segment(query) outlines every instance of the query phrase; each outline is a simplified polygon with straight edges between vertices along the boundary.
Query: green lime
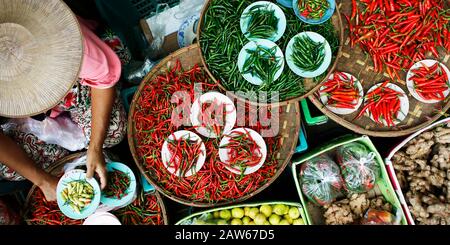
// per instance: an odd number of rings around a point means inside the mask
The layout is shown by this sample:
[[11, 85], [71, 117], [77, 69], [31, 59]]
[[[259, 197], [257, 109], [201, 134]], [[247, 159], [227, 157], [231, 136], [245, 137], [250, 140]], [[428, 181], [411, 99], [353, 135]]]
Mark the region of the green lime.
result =
[[250, 209], [249, 214], [248, 216], [253, 219], [257, 218], [256, 217], [259, 213], [259, 209], [255, 207], [254, 207]]
[[264, 214], [267, 218], [271, 216], [270, 215], [272, 214], [272, 207], [269, 205], [262, 205], [259, 210], [262, 214]]
[[239, 219], [236, 218], [231, 220], [231, 225], [243, 225], [243, 222]]
[[280, 225], [290, 225], [288, 221], [284, 219], [280, 221], [279, 224]]
[[244, 210], [241, 208], [233, 208], [231, 212], [233, 218], [241, 219], [244, 215]]
[[287, 206], [283, 204], [275, 204], [273, 208], [273, 212], [278, 215], [283, 215], [287, 214], [289, 210]]
[[231, 213], [230, 211], [225, 209], [226, 210], [221, 210], [220, 213], [220, 218], [228, 221], [231, 217]]
[[246, 216], [242, 218], [242, 221], [244, 225], [249, 225], [250, 221], [251, 223], [251, 218]]
[[260, 214], [257, 214], [254, 220], [255, 224], [258, 225], [263, 225], [267, 220], [266, 221], [266, 216], [264, 214], [258, 213]]
[[300, 217], [300, 213], [299, 208], [295, 207], [291, 207], [288, 212], [290, 218], [292, 219], [296, 219]]
[[275, 214], [273, 214], [269, 217], [269, 221], [271, 225], [278, 225], [281, 219], [281, 217]]
[[293, 225], [305, 225], [304, 220], [300, 218], [298, 219], [297, 219], [293, 221]]

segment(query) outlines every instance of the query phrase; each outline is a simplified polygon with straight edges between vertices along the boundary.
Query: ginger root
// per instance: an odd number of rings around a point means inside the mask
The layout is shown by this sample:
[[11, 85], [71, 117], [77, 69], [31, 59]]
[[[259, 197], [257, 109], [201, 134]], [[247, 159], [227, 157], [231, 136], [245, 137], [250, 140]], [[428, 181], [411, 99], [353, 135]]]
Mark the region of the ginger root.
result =
[[392, 159], [393, 165], [402, 190], [406, 193], [406, 197], [410, 210], [418, 224], [450, 224], [450, 123], [444, 127], [442, 126], [430, 131], [423, 133], [411, 141], [402, 149], [395, 154]]
[[326, 210], [324, 214], [325, 219], [325, 223], [329, 225], [342, 225], [351, 224], [354, 222], [353, 215], [348, 199], [343, 199], [345, 200], [338, 201], [326, 206], [325, 208]]

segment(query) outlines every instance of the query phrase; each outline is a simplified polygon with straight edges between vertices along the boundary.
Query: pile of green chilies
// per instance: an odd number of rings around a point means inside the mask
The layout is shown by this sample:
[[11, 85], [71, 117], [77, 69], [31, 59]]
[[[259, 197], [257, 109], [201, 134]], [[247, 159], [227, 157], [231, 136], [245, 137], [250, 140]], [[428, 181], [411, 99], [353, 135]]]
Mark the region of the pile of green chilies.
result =
[[282, 66], [281, 60], [282, 61], [281, 57], [276, 57], [277, 47], [269, 48], [271, 49], [258, 45], [255, 50], [249, 49], [245, 50], [249, 55], [243, 66], [243, 74], [250, 74], [259, 78], [263, 81], [262, 87], [269, 87], [273, 81], [277, 72]]
[[[242, 76], [237, 66], [237, 62], [239, 53], [242, 48], [248, 41], [240, 30], [240, 18], [245, 8], [256, 1], [248, 0], [214, 0], [211, 3], [204, 17], [204, 21], [200, 38], [200, 42], [203, 54], [209, 69], [213, 75], [227, 90], [232, 91], [252, 92], [256, 94], [260, 91], [270, 92], [279, 91], [279, 100], [284, 101], [306, 94], [310, 88], [306, 88], [303, 83], [304, 79], [298, 76], [286, 67], [279, 79], [267, 87], [262, 88], [247, 82]], [[311, 25], [301, 22], [295, 15], [292, 10], [279, 5], [286, 15], [287, 21], [287, 26], [285, 34], [277, 43], [280, 48], [285, 51], [288, 43], [292, 37], [301, 32], [308, 31], [316, 32], [322, 35], [330, 44], [334, 58], [337, 54], [340, 43], [336, 30], [330, 20], [320, 25]], [[326, 76], [325, 72], [324, 74], [314, 79], [314, 81], [319, 82]]]
[[276, 34], [279, 20], [275, 15], [275, 11], [269, 9], [267, 5], [256, 5], [249, 9], [248, 14], [244, 15], [243, 18], [248, 18], [248, 22], [247, 31], [245, 34], [245, 36], [252, 38], [268, 39], [272, 37]]
[[130, 178], [128, 174], [123, 172], [116, 169], [113, 170], [115, 171], [108, 172], [108, 177], [107, 186], [103, 192], [106, 197], [109, 198], [121, 199], [127, 195], [127, 189], [129, 188], [130, 184]]
[[293, 46], [293, 51], [292, 58], [295, 65], [304, 71], [312, 72], [318, 69], [322, 64], [325, 58], [325, 44], [323, 41], [322, 43], [313, 41], [309, 36], [302, 36], [296, 37]]

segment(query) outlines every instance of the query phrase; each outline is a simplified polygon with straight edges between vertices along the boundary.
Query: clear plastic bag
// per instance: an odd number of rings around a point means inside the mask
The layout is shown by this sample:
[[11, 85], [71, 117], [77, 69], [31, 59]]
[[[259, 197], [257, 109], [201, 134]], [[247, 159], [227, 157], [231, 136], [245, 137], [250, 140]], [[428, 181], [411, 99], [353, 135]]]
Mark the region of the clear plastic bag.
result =
[[350, 143], [337, 149], [337, 159], [345, 184], [345, 188], [352, 192], [363, 193], [370, 191], [374, 186], [380, 174], [380, 166], [375, 159], [375, 153], [369, 151], [363, 144], [357, 143]]
[[300, 176], [301, 188], [304, 194], [312, 201], [317, 204], [322, 206], [330, 203], [334, 201], [341, 191], [343, 184], [339, 168], [336, 163], [327, 156], [322, 155], [304, 163], [301, 168]]
[[364, 216], [362, 221], [361, 224], [366, 225], [399, 225], [401, 220], [401, 211], [397, 209], [396, 215], [393, 215], [392, 213], [385, 211], [373, 209], [369, 209]]
[[41, 140], [49, 144], [56, 144], [70, 151], [77, 151], [87, 148], [88, 142], [81, 128], [80, 128], [69, 118], [65, 116], [61, 116], [55, 119], [47, 117], [44, 121], [39, 121], [31, 118], [17, 119], [10, 119], [6, 124], [2, 126], [5, 131], [12, 130], [18, 130], [25, 133], [31, 133]]

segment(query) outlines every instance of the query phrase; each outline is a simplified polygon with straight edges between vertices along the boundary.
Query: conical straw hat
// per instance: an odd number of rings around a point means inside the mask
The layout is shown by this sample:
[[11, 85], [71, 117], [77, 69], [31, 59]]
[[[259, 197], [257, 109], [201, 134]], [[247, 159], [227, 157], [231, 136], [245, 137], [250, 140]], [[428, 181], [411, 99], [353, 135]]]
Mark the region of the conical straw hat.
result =
[[11, 117], [24, 117], [39, 114], [52, 108], [65, 96], [76, 81], [81, 67], [83, 52], [82, 36], [76, 17], [62, 0], [0, 0], [0, 116]]

